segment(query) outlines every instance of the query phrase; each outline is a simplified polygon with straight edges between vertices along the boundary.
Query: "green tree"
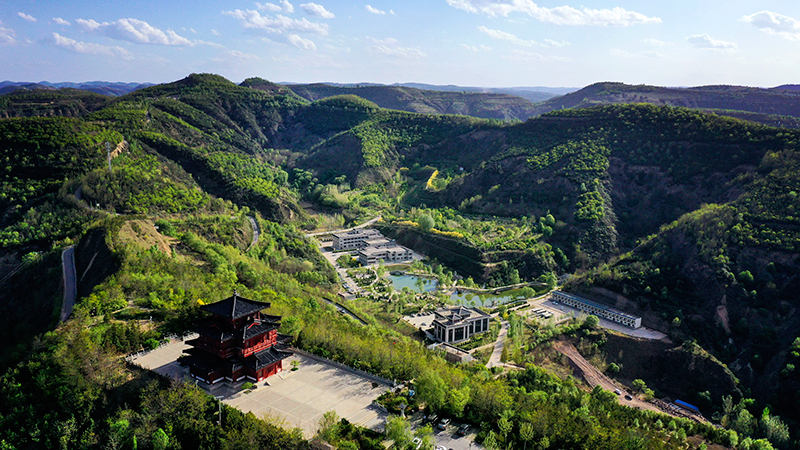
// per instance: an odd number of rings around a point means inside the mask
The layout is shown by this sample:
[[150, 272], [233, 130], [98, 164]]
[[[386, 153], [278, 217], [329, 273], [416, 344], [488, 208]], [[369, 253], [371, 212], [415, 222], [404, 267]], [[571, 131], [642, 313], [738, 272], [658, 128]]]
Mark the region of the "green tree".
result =
[[417, 220], [418, 225], [423, 231], [427, 232], [434, 228], [435, 222], [433, 218], [428, 214], [421, 214]]
[[406, 419], [399, 416], [389, 416], [386, 420], [385, 431], [387, 438], [394, 441], [396, 446], [401, 449], [405, 449], [412, 441], [412, 435], [410, 423]]
[[599, 318], [595, 315], [588, 315], [585, 320], [584, 323], [585, 328], [590, 329], [595, 329], [599, 324]]
[[153, 433], [151, 441], [154, 450], [166, 450], [169, 445], [169, 437], [163, 429], [159, 428]]
[[340, 427], [341, 419], [335, 411], [328, 411], [323, 414], [323, 416], [319, 419], [317, 435], [320, 439], [332, 444], [336, 442], [339, 438]]
[[528, 449], [527, 448], [527, 444], [534, 438], [534, 429], [533, 425], [529, 422], [524, 422], [520, 424], [520, 437], [524, 443], [524, 450]]

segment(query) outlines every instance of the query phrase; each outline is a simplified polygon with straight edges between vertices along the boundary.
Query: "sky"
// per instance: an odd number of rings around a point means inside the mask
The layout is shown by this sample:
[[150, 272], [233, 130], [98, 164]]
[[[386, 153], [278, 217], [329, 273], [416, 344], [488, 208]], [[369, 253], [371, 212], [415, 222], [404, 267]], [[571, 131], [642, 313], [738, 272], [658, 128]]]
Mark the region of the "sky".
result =
[[96, 1], [92, 0], [0, 0], [0, 80], [65, 82], [104, 81], [167, 83], [194, 73], [216, 73], [238, 83], [251, 76], [277, 82], [402, 83], [407, 82], [493, 87], [539, 86], [580, 87], [603, 81], [666, 86], [690, 86], [725, 84], [766, 87], [800, 83], [800, 1], [796, 0], [674, 0], [666, 1], [600, 0], [445, 0], [283, 0], [256, 2], [241, 0]]

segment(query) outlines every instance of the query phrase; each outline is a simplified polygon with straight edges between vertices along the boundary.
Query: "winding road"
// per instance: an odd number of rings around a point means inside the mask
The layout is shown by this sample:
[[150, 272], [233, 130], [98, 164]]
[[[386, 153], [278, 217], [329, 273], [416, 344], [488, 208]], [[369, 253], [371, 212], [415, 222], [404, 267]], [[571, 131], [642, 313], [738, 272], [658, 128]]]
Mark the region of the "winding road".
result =
[[64, 294], [60, 318], [60, 322], [64, 322], [70, 316], [75, 305], [77, 294], [77, 277], [74, 256], [74, 246], [70, 246], [62, 251], [62, 262], [63, 280]]
[[253, 232], [251, 243], [245, 251], [249, 250], [256, 245], [259, 239], [260, 235], [260, 229], [257, 222], [255, 218], [251, 216], [247, 216], [251, 224]]

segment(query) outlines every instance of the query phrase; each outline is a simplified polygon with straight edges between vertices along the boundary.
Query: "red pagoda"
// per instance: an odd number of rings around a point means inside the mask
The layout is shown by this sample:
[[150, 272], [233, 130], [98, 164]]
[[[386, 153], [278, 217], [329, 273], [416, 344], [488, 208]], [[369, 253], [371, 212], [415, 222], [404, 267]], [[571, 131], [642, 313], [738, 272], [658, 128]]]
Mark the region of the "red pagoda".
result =
[[216, 303], [199, 306], [203, 310], [212, 315], [197, 325], [199, 337], [186, 342], [192, 347], [186, 352], [190, 355], [185, 361], [190, 367], [190, 373], [194, 378], [209, 384], [224, 380], [235, 382], [245, 380], [260, 381], [282, 370], [282, 361], [293, 354], [279, 348], [277, 330], [280, 325], [280, 316], [274, 316], [261, 313], [261, 310], [271, 307], [270, 303], [260, 302], [242, 298], [235, 291], [233, 296]]

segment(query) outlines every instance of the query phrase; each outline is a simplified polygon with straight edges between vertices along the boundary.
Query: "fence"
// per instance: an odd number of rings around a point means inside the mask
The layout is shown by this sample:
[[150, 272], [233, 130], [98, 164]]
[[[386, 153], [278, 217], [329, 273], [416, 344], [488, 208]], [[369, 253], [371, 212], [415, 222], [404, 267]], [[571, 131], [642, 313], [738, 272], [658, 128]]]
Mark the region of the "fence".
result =
[[387, 379], [344, 364], [294, 347], [289, 347], [289, 350], [296, 353], [307, 357], [353, 373], [379, 383], [393, 387], [397, 384], [395, 382]]

